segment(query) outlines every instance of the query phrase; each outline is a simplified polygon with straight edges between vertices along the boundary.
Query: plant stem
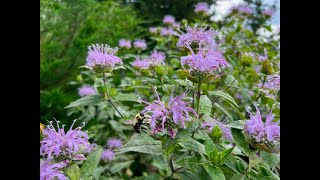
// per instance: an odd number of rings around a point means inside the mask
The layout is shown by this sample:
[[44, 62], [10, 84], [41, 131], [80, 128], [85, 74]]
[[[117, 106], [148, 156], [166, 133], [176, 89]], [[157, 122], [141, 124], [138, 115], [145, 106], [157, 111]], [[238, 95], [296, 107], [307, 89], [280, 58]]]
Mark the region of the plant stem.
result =
[[106, 77], [104, 72], [103, 74], [103, 81], [106, 88], [105, 98], [106, 97], [107, 97], [109, 102], [110, 102], [110, 103], [118, 113], [121, 117], [121, 118], [125, 118], [123, 116], [113, 103], [111, 100], [111, 98], [106, 82]]
[[200, 118], [199, 113], [200, 101], [201, 91], [200, 93], [201, 88], [201, 84], [199, 81], [198, 85], [197, 98], [197, 110], [198, 120]]
[[[225, 91], [228, 90], [231, 85], [236, 81], [234, 80], [237, 80], [240, 75], [241, 73], [242, 75], [243, 70], [244, 72], [245, 66], [243, 66], [239, 73], [230, 84], [229, 84], [221, 91]], [[214, 104], [220, 97], [219, 95], [213, 102], [212, 104], [214, 105]]]
[[172, 177], [175, 171], [173, 165], [172, 157], [171, 157], [169, 162], [170, 170], [171, 168], [171, 173], [170, 177]]
[[[261, 89], [264, 87], [266, 79], [266, 76], [265, 76], [262, 83]], [[260, 91], [261, 92], [260, 90], [256, 99], [256, 103], [258, 101], [261, 96], [261, 95]]]

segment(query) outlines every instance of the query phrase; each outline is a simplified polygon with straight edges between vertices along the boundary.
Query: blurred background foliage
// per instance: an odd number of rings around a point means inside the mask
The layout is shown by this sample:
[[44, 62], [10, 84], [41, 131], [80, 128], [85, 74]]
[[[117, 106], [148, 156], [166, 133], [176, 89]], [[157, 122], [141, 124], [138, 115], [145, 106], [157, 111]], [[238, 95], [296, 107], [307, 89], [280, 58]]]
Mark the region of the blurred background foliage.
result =
[[41, 0], [40, 3], [40, 93], [40, 118], [42, 122], [53, 117], [62, 120], [66, 118], [66, 114], [64, 107], [74, 100], [78, 98], [77, 91], [77, 87], [68, 82], [75, 79], [80, 70], [79, 66], [84, 65], [87, 51], [87, 46], [93, 43], [106, 43], [112, 46], [116, 46], [120, 38], [126, 38], [130, 39], [144, 33], [140, 25], [144, 23], [135, 10], [116, 1], [76, 0]]

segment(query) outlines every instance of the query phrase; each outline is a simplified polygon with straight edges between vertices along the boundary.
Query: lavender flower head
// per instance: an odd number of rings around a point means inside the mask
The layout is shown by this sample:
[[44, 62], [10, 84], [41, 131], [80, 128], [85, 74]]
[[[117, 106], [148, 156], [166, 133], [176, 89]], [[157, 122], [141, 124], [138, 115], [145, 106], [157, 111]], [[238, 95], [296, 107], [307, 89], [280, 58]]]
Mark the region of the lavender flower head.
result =
[[132, 64], [133, 66], [139, 69], [145, 69], [149, 68], [150, 64], [150, 61], [147, 59], [145, 59], [141, 60], [141, 59], [137, 57], [136, 59]]
[[217, 47], [213, 46], [206, 51], [205, 50], [205, 49], [201, 47], [201, 44], [199, 44], [199, 50], [196, 55], [195, 53], [192, 49], [189, 44], [185, 46], [190, 50], [191, 54], [191, 55], [181, 57], [181, 64], [183, 67], [187, 65], [189, 70], [194, 72], [198, 72], [208, 74], [214, 73], [212, 71], [223, 68], [225, 68], [229, 65], [227, 61], [225, 59], [221, 51], [218, 50]]
[[45, 159], [40, 160], [40, 180], [51, 180], [57, 178], [60, 180], [67, 180], [67, 178], [63, 173], [62, 168], [66, 167], [66, 164], [63, 162], [55, 163], [51, 162], [51, 159], [49, 158], [44, 160]]
[[156, 88], [154, 88], [155, 92], [157, 96], [157, 100], [155, 100], [151, 103], [144, 101], [140, 100], [138, 101], [144, 103], [147, 105], [142, 112], [143, 113], [151, 113], [151, 120], [150, 127], [152, 131], [159, 132], [164, 131], [166, 126], [169, 136], [174, 139], [175, 133], [172, 128], [175, 124], [180, 124], [181, 128], [185, 128], [185, 120], [190, 120], [189, 113], [190, 112], [194, 114], [197, 117], [195, 110], [188, 106], [190, 102], [186, 102], [182, 100], [184, 96], [184, 94], [174, 97], [173, 96], [173, 90], [172, 92], [169, 100], [167, 104], [161, 101], [159, 95], [156, 90]]
[[131, 42], [130, 40], [122, 39], [120, 39], [119, 42], [119, 47], [127, 49], [130, 49], [132, 47]]
[[58, 130], [56, 130], [52, 124], [52, 121], [50, 121], [50, 125], [46, 126], [46, 129], [43, 130], [44, 139], [41, 141], [40, 154], [41, 155], [47, 155], [49, 158], [54, 156], [65, 155], [69, 155], [67, 156], [72, 157], [75, 155], [80, 154], [84, 151], [88, 151], [90, 148], [90, 144], [88, 141], [88, 135], [80, 129], [84, 126], [73, 129], [72, 128], [73, 126], [76, 121], [75, 119], [69, 130], [65, 134], [64, 128], [64, 124], [61, 129], [59, 126], [59, 121], [56, 121]]
[[241, 5], [240, 6], [239, 5], [237, 9], [238, 11], [238, 12], [244, 15], [249, 15], [253, 13], [252, 9], [250, 8], [252, 7]]
[[195, 9], [194, 11], [195, 13], [200, 14], [209, 15], [209, 7], [207, 3], [205, 2], [199, 2], [199, 3], [195, 5]]
[[157, 34], [158, 32], [158, 28], [156, 27], [150, 27], [149, 30], [150, 33], [153, 34]]
[[92, 95], [96, 95], [96, 90], [92, 87], [88, 85], [86, 85], [82, 86], [79, 90], [79, 95], [82, 97]]
[[115, 154], [112, 150], [106, 149], [108, 150], [104, 150], [101, 155], [101, 159], [104, 160], [109, 160], [110, 161], [114, 159], [115, 155]]
[[109, 140], [108, 138], [107, 145], [109, 148], [117, 148], [122, 146], [122, 144], [121, 140], [114, 138], [110, 138]]
[[201, 127], [205, 129], [207, 127], [209, 128], [207, 129], [211, 132], [212, 130], [216, 125], [219, 126], [222, 131], [223, 137], [224, 138], [230, 141], [233, 141], [233, 137], [231, 132], [231, 128], [226, 126], [226, 124], [220, 121], [216, 120], [212, 121], [214, 122], [204, 122]]
[[162, 65], [166, 64], [164, 62], [165, 58], [166, 60], [166, 56], [163, 52], [154, 50], [150, 56], [149, 58], [150, 64], [153, 66]]
[[88, 47], [89, 51], [88, 50], [88, 55], [86, 59], [86, 65], [91, 68], [99, 72], [102, 72], [107, 71], [107, 72], [111, 71], [113, 67], [115, 67], [116, 64], [121, 64], [123, 63], [121, 59], [119, 57], [115, 56], [115, 54], [118, 50], [118, 48], [111, 48], [109, 45], [105, 44], [95, 44], [97, 45], [92, 45]]
[[175, 22], [175, 17], [174, 17], [170, 15], [166, 15], [165, 17], [164, 15], [163, 22], [164, 24], [169, 25], [173, 25]]
[[141, 50], [145, 50], [147, 47], [146, 41], [141, 39], [136, 39], [133, 44], [136, 49]]
[[179, 39], [176, 45], [181, 48], [181, 47], [185, 47], [188, 44], [195, 43], [199, 43], [210, 46], [212, 45], [216, 45], [216, 43], [214, 39], [214, 36], [218, 33], [209, 28], [207, 31], [207, 27], [201, 27], [193, 26], [195, 27], [186, 26], [186, 33], [183, 33], [179, 35]]
[[245, 122], [244, 127], [244, 133], [248, 139], [256, 143], [260, 144], [264, 143], [268, 147], [263, 150], [273, 149], [279, 147], [280, 143], [280, 126], [278, 125], [279, 121], [275, 122], [271, 122], [274, 118], [274, 117], [271, 110], [269, 114], [266, 115], [266, 120], [265, 124], [262, 120], [262, 119], [261, 115], [256, 103], [254, 105], [256, 109], [256, 113], [254, 116], [247, 108], [247, 111], [250, 115], [250, 119]]
[[171, 28], [162, 28], [160, 34], [162, 36], [166, 37], [170, 36], [174, 34], [174, 30]]
[[271, 84], [274, 89], [278, 91], [279, 89], [280, 91], [280, 76], [276, 74], [274, 75], [270, 75], [267, 77], [267, 81]]
[[275, 13], [275, 11], [271, 9], [267, 9], [269, 10], [263, 10], [262, 13], [265, 17], [269, 18], [273, 16]]

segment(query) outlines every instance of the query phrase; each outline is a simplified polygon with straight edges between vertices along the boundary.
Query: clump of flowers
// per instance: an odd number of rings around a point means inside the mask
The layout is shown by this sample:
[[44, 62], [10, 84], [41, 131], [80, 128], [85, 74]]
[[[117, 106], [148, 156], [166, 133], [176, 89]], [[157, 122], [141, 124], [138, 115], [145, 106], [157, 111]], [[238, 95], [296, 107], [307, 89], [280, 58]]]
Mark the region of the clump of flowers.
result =
[[139, 50], [139, 51], [144, 50], [147, 48], [147, 45], [145, 40], [141, 39], [136, 39], [133, 44], [135, 48]]
[[44, 137], [41, 143], [40, 151], [40, 155], [46, 156], [50, 158], [56, 156], [67, 156], [70, 158], [75, 158], [79, 155], [81, 155], [84, 151], [88, 151], [89, 148], [90, 150], [90, 144], [88, 141], [88, 135], [84, 132], [81, 130], [83, 126], [72, 129], [73, 126], [76, 121], [75, 119], [69, 130], [65, 134], [64, 126], [66, 125], [62, 125], [62, 128], [59, 127], [59, 121], [55, 121], [57, 122], [57, 130], [53, 127], [52, 121], [50, 121], [50, 125], [46, 126], [46, 130], [45, 128], [42, 133], [43, 133]]
[[156, 27], [150, 27], [149, 30], [150, 33], [153, 34], [157, 34], [158, 32], [158, 28]]
[[217, 46], [212, 46], [207, 49], [202, 48], [201, 44], [199, 44], [199, 49], [197, 53], [195, 53], [189, 44], [185, 46], [190, 50], [191, 54], [190, 55], [181, 57], [181, 64], [184, 69], [186, 66], [192, 76], [195, 76], [200, 80], [208, 75], [213, 74], [215, 70], [217, 70], [225, 68], [229, 65], [227, 61], [225, 59], [222, 52], [217, 49]]
[[166, 59], [166, 55], [162, 52], [160, 51], [154, 50], [151, 54], [149, 58], [148, 58], [150, 63], [152, 66], [163, 65], [165, 64], [164, 61]]
[[122, 39], [120, 39], [119, 42], [119, 47], [127, 49], [130, 49], [132, 47], [131, 42], [130, 40]]
[[185, 47], [187, 44], [198, 43], [196, 44], [200, 43], [207, 46], [216, 45], [216, 43], [214, 39], [214, 37], [217, 33], [210, 28], [210, 29], [207, 29], [207, 27], [201, 27], [193, 26], [195, 27], [186, 26], [186, 33], [183, 33], [179, 35], [179, 39], [176, 45], [181, 48], [181, 47]]
[[88, 85], [83, 85], [80, 89], [79, 87], [79, 92], [78, 92], [81, 97], [92, 95], [96, 95], [96, 90], [92, 87]]
[[162, 132], [166, 130], [167, 130], [168, 135], [172, 138], [174, 138], [176, 134], [176, 130], [175, 132], [176, 125], [180, 125], [181, 128], [185, 128], [185, 120], [190, 120], [189, 112], [193, 113], [197, 118], [197, 112], [196, 114], [195, 110], [188, 106], [190, 102], [187, 102], [183, 101], [184, 94], [178, 95], [180, 96], [173, 97], [173, 90], [171, 94], [169, 101], [166, 103], [162, 101], [161, 100], [158, 93], [157, 92], [155, 87], [154, 89], [157, 96], [157, 100], [155, 100], [151, 103], [141, 100], [138, 101], [144, 103], [147, 105], [142, 112], [143, 113], [150, 113], [152, 118], [151, 119], [150, 127], [152, 131], [152, 133]]
[[175, 17], [174, 17], [170, 15], [166, 15], [165, 17], [164, 15], [163, 22], [164, 24], [169, 25], [173, 25], [175, 22]]
[[95, 44], [97, 45], [92, 45], [88, 47], [89, 51], [88, 50], [88, 55], [86, 59], [86, 63], [87, 67], [96, 71], [97, 72], [111, 72], [113, 69], [117, 64], [121, 64], [123, 63], [121, 59], [119, 57], [115, 56], [115, 54], [118, 50], [118, 48], [111, 48], [109, 45], [105, 44]]
[[116, 138], [110, 138], [109, 140], [108, 138], [107, 145], [105, 145], [109, 148], [108, 149], [104, 149], [104, 150], [101, 155], [101, 159], [105, 161], [105, 160], [109, 160], [110, 161], [114, 159], [115, 155], [114, 151], [113, 150], [113, 149], [118, 148], [122, 146], [122, 141]]
[[266, 121], [264, 122], [263, 123], [262, 118], [259, 110], [256, 103], [254, 105], [256, 109], [256, 113], [254, 116], [247, 108], [247, 111], [250, 115], [250, 119], [246, 121], [245, 125], [244, 126], [244, 133], [246, 137], [250, 142], [251, 144], [260, 148], [268, 152], [276, 152], [279, 150], [280, 142], [280, 126], [278, 125], [280, 121], [274, 122], [272, 122], [274, 118], [274, 117], [271, 110], [269, 114], [266, 115]]
[[149, 68], [150, 64], [150, 61], [147, 59], [145, 59], [141, 60], [141, 59], [137, 57], [136, 60], [131, 64], [136, 68], [141, 69], [145, 69]]
[[47, 159], [41, 159], [40, 162], [40, 180], [49, 180], [57, 178], [57, 179], [62, 180], [67, 180], [67, 178], [63, 173], [62, 168], [66, 167], [67, 165], [66, 163], [62, 162], [58, 162], [56, 163], [51, 161], [53, 160], [49, 158]]
[[262, 13], [266, 18], [268, 18], [272, 17], [275, 13], [275, 11], [271, 9], [266, 9], [268, 10], [263, 10]]
[[209, 7], [207, 3], [205, 2], [200, 2], [196, 4], [195, 7], [195, 8], [194, 12], [198, 14], [209, 15]]
[[160, 34], [162, 36], [166, 37], [170, 36], [174, 34], [174, 30], [171, 28], [162, 28]]
[[220, 121], [216, 120], [212, 121], [214, 122], [204, 122], [201, 127], [202, 128], [208, 128], [208, 131], [211, 132], [215, 126], [217, 126], [221, 129], [223, 137], [224, 138], [230, 141], [234, 140], [233, 139], [230, 127], [227, 127], [226, 124]]

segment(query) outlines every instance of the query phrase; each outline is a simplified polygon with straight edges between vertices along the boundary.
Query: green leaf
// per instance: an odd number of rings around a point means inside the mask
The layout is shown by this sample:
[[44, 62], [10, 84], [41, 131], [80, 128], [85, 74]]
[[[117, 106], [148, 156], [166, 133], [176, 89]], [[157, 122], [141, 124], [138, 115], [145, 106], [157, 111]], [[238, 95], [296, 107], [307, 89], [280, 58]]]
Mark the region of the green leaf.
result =
[[193, 170], [197, 168], [198, 168], [199, 165], [197, 164], [199, 163], [196, 157], [192, 156], [188, 156], [188, 157], [181, 159], [177, 161], [176, 160], [176, 164], [177, 164], [183, 167], [188, 169]]
[[178, 140], [179, 142], [178, 144], [182, 147], [188, 150], [196, 152], [203, 154], [205, 154], [205, 149], [204, 145], [199, 142], [188, 136], [184, 137]]
[[250, 151], [249, 149], [249, 145], [246, 141], [244, 136], [241, 131], [242, 130], [231, 128], [233, 138], [236, 144], [246, 156], [249, 156]]
[[143, 179], [146, 180], [156, 180], [161, 179], [161, 176], [157, 173], [153, 173], [149, 175], [145, 178]]
[[232, 152], [235, 147], [234, 145], [234, 147], [227, 149], [221, 152], [222, 160], [223, 162], [225, 160], [228, 155]]
[[279, 155], [276, 155], [272, 154], [262, 151], [260, 153], [261, 158], [262, 156], [262, 161], [266, 163], [269, 167], [273, 167], [279, 164], [280, 160]]
[[212, 103], [209, 98], [205, 95], [201, 95], [203, 96], [200, 96], [200, 103], [199, 114], [203, 113], [206, 114], [210, 114], [211, 112], [212, 107]]
[[159, 65], [160, 66], [156, 66], [155, 69], [156, 73], [160, 76], [166, 76], [168, 74], [168, 70], [165, 66]]
[[244, 125], [246, 120], [234, 120], [236, 121], [231, 121], [226, 125], [229, 127], [237, 129], [243, 130]]
[[205, 150], [206, 154], [209, 158], [212, 157], [213, 153], [213, 152], [216, 148], [216, 147], [211, 138], [205, 133], [204, 134], [205, 142], [204, 146], [205, 144]]
[[99, 95], [89, 95], [91, 96], [86, 96], [79, 99], [71, 103], [67, 106], [64, 108], [68, 108], [80, 106], [93, 106], [98, 104], [103, 101], [103, 97]]
[[191, 171], [187, 170], [184, 171], [180, 173], [179, 174], [181, 178], [181, 180], [201, 180], [201, 178], [196, 175], [196, 174]]
[[203, 166], [208, 173], [209, 173], [210, 177], [214, 180], [225, 180], [225, 177], [223, 171], [218, 167], [214, 165], [203, 165]]
[[245, 179], [245, 175], [241, 174], [236, 174], [232, 176], [230, 180], [244, 180]]
[[114, 164], [110, 169], [111, 173], [114, 173], [119, 172], [123, 169], [128, 167], [135, 161], [133, 160], [129, 160], [131, 161], [122, 162]]
[[163, 147], [162, 151], [163, 149], [163, 155], [167, 163], [168, 163], [175, 149], [176, 145], [176, 140], [174, 139], [169, 138], [168, 140], [167, 138], [165, 143], [163, 143], [162, 149]]
[[230, 120], [232, 120], [233, 122], [234, 119], [232, 115], [223, 107], [217, 103], [214, 103], [215, 108], [216, 107], [230, 118]]
[[228, 93], [221, 91], [209, 91], [208, 93], [209, 95], [218, 96], [228, 101], [228, 102], [233, 104], [234, 106], [239, 107], [236, 102]]
[[162, 153], [161, 141], [157, 140], [153, 140], [150, 136], [145, 136], [145, 135], [143, 136], [138, 136], [137, 139], [132, 139], [126, 144], [125, 144], [116, 150], [116, 154], [119, 154], [127, 152], [137, 152], [150, 154], [161, 155]]
[[92, 180], [94, 175], [94, 171], [97, 167], [99, 163], [101, 156], [102, 152], [102, 148], [100, 148], [90, 154], [86, 157], [87, 159], [82, 165], [80, 170], [81, 178], [85, 180]]
[[242, 161], [238, 160], [237, 163], [237, 169], [242, 173], [244, 173], [245, 169], [245, 166]]
[[74, 164], [73, 165], [66, 168], [64, 170], [70, 179], [71, 180], [80, 180], [80, 169], [78, 165]]
[[126, 101], [137, 102], [137, 98], [135, 94], [129, 93], [131, 94], [118, 93], [117, 95], [112, 98], [116, 99], [118, 101]]

